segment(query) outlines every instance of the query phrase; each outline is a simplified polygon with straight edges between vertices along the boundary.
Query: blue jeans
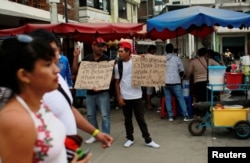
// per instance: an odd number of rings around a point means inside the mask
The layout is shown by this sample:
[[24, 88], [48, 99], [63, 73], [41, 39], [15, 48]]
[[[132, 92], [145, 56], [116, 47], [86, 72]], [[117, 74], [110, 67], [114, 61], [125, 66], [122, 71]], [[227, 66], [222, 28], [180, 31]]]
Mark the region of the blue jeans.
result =
[[98, 94], [92, 95], [86, 95], [86, 99], [87, 115], [88, 120], [91, 124], [97, 128], [98, 128], [97, 115], [97, 110], [99, 110], [101, 115], [102, 121], [102, 132], [109, 134], [110, 134], [110, 99], [109, 92], [103, 92]]
[[168, 115], [169, 117], [173, 117], [174, 116], [171, 103], [171, 96], [172, 94], [175, 95], [176, 98], [182, 111], [182, 113], [184, 117], [188, 117], [187, 107], [183, 94], [182, 89], [180, 84], [176, 85], [167, 85], [164, 87], [165, 101], [167, 109]]

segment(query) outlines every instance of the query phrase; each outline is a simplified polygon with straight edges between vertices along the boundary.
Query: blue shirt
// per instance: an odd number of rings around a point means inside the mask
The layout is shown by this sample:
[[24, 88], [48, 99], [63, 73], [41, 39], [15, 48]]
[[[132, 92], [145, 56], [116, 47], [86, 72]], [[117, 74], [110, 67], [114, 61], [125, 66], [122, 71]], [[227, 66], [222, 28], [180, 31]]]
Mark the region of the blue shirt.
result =
[[58, 66], [59, 67], [61, 76], [65, 79], [69, 87], [72, 88], [73, 86], [72, 78], [71, 74], [71, 70], [70, 67], [69, 62], [66, 56], [60, 55], [59, 59]]

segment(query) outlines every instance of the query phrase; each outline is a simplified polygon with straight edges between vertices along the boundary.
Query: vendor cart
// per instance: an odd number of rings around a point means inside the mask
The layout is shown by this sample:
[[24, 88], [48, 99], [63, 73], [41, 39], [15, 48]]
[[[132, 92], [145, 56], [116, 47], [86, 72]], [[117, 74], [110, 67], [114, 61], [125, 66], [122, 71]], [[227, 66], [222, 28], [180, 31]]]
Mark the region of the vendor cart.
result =
[[194, 136], [199, 136], [203, 135], [206, 130], [206, 127], [217, 128], [227, 128], [232, 129], [235, 135], [238, 139], [246, 139], [250, 137], [250, 124], [248, 118], [249, 120], [249, 108], [233, 108], [215, 109], [214, 107], [213, 96], [213, 92], [216, 91], [229, 91], [228, 87], [233, 89], [234, 90], [241, 90], [246, 91], [246, 101], [247, 99], [247, 90], [249, 89], [250, 85], [248, 84], [241, 84], [236, 86], [238, 87], [234, 87], [224, 84], [208, 84], [208, 89], [211, 90], [211, 103], [210, 108], [202, 119], [195, 119], [190, 122], [188, 126], [188, 129], [190, 133]]

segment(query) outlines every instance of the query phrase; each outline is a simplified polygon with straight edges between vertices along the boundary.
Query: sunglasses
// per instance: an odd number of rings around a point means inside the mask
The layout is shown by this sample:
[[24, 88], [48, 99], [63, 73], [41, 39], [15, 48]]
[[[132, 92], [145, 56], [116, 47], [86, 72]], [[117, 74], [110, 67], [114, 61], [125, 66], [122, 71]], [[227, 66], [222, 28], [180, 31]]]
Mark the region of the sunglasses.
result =
[[[8, 37], [2, 40], [4, 41], [2, 43], [3, 45], [5, 41], [8, 42], [10, 41], [8, 40], [16, 40], [21, 44], [28, 44], [32, 42], [33, 40], [34, 39], [30, 36], [25, 34], [20, 34], [20, 35]], [[9, 43], [6, 44], [8, 45]]]
[[12, 93], [11, 89], [10, 89], [6, 87], [0, 87], [0, 103], [4, 104], [4, 103], [8, 101], [9, 97], [13, 94]]
[[20, 43], [30, 43], [34, 40], [33, 39], [31, 36], [23, 34], [19, 34], [21, 35], [17, 35], [16, 38]]
[[10, 46], [13, 47], [13, 41], [10, 40], [15, 40], [20, 44], [22, 45], [20, 46], [25, 46], [33, 41], [33, 38], [31, 36], [23, 34], [20, 34], [20, 35], [8, 37], [4, 39], [3, 40], [1, 44], [1, 45], [0, 49], [1, 48], [5, 49], [6, 48], [8, 49]]

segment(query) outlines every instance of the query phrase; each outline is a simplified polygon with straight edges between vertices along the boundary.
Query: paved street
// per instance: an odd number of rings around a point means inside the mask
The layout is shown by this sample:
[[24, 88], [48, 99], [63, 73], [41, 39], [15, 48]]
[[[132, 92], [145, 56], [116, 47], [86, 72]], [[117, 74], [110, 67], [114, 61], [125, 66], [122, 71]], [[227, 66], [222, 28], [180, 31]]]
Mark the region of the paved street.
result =
[[[191, 135], [188, 130], [188, 122], [183, 122], [181, 117], [177, 118], [174, 122], [170, 122], [165, 118], [161, 119], [159, 114], [154, 111], [146, 111], [146, 119], [150, 133], [154, 141], [161, 145], [160, 149], [155, 149], [145, 146], [144, 141], [141, 136], [141, 134], [137, 124], [134, 119], [135, 142], [130, 148], [124, 148], [123, 145], [126, 140], [125, 135], [125, 130], [124, 128], [122, 111], [118, 110], [112, 109], [111, 114], [111, 134], [114, 139], [113, 145], [108, 149], [102, 149], [100, 143], [96, 142], [92, 144], [83, 144], [83, 148], [90, 148], [93, 155], [92, 163], [163, 163], [207, 163], [207, 150], [209, 146], [228, 147], [226, 146], [241, 147], [250, 146], [250, 139], [244, 140], [240, 140], [236, 139], [233, 133], [224, 128], [219, 128], [215, 129], [207, 128], [207, 129], [204, 135], [196, 137]], [[86, 134], [80, 131], [80, 132], [85, 140], [90, 136]], [[153, 101], [158, 103], [157, 100]]]

